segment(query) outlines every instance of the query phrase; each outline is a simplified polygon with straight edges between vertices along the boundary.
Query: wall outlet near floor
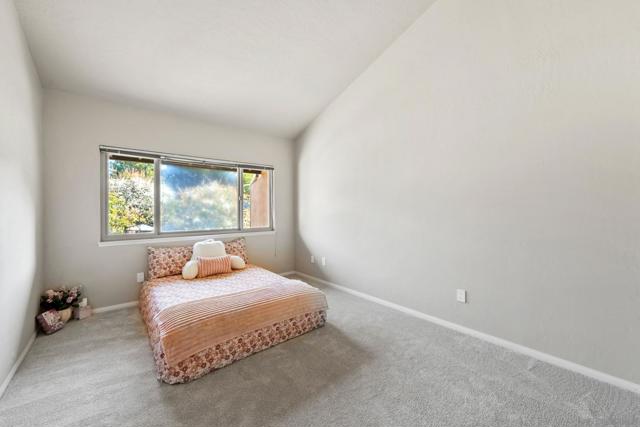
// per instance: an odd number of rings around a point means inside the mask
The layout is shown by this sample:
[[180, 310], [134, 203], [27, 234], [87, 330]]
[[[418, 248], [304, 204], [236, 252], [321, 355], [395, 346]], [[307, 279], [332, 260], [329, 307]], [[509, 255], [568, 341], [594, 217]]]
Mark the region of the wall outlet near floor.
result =
[[137, 283], [143, 283], [145, 279], [144, 274], [144, 272], [138, 272], [136, 276]]
[[321, 257], [321, 262], [322, 266], [326, 266], [326, 259], [323, 255], [323, 257]]
[[456, 296], [457, 301], [462, 303], [466, 303], [467, 301], [467, 294], [466, 290], [462, 289], [457, 289]]
[[310, 262], [313, 264], [315, 264], [315, 257], [316, 256], [312, 255], [310, 257]]

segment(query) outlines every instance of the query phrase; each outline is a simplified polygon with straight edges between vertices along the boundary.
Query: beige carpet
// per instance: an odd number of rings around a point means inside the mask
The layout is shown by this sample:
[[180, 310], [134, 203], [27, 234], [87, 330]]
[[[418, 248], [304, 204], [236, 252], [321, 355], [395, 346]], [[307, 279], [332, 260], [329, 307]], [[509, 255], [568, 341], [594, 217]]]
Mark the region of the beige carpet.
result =
[[0, 426], [410, 426], [640, 426], [640, 396], [546, 364], [332, 289], [326, 289], [330, 306], [328, 323], [325, 327], [243, 360], [187, 385], [166, 385], [155, 381], [150, 348], [137, 309], [102, 314], [82, 321], [74, 321], [56, 335], [38, 337], [0, 403]]

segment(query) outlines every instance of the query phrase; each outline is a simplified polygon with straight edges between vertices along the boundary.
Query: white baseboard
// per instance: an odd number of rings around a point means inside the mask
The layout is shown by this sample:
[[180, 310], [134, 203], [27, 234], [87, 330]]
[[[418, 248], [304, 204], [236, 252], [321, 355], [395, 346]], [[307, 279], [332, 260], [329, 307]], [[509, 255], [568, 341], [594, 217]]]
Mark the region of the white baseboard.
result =
[[285, 271], [287, 272], [277, 273], [282, 276], [286, 276], [298, 273], [295, 271]]
[[4, 380], [0, 386], [0, 397], [1, 399], [8, 386], [27, 354], [34, 342], [38, 332], [34, 331], [28, 342], [23, 350], [17, 359], [9, 372]]
[[448, 321], [421, 312], [362, 292], [358, 291], [303, 273], [295, 271], [291, 273], [299, 275], [308, 279], [317, 281], [323, 284], [350, 294], [376, 303], [442, 326], [477, 338], [536, 359], [583, 375], [614, 386], [640, 394], [640, 385], [570, 361], [506, 340]]
[[108, 312], [127, 308], [134, 307], [138, 305], [138, 301], [132, 301], [128, 302], [114, 305], [96, 308], [93, 309], [93, 313], [99, 314], [100, 313]]

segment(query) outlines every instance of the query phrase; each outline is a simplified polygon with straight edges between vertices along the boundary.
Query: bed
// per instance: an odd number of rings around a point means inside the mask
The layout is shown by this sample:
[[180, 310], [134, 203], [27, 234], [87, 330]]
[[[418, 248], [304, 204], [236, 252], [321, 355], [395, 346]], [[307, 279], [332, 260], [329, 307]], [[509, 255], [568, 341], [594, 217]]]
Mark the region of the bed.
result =
[[188, 382], [250, 355], [306, 333], [325, 324], [327, 304], [324, 294], [317, 289], [301, 281], [289, 279], [249, 263], [244, 270], [186, 281], [179, 274], [145, 281], [140, 294], [140, 308], [152, 349], [158, 379], [171, 384]]

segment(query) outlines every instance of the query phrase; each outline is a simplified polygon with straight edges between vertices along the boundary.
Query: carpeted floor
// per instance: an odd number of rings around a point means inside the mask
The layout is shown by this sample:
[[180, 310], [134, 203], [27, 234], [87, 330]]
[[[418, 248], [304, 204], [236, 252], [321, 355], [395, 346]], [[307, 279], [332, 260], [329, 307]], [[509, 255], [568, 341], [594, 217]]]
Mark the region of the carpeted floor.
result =
[[421, 426], [640, 426], [640, 396], [540, 362], [327, 287], [330, 310], [328, 323], [325, 327], [250, 357], [186, 385], [166, 385], [155, 381], [151, 352], [137, 309], [106, 313], [81, 321], [73, 321], [63, 330], [51, 336], [39, 336], [0, 402], [0, 426]]

